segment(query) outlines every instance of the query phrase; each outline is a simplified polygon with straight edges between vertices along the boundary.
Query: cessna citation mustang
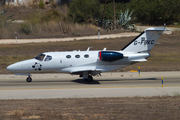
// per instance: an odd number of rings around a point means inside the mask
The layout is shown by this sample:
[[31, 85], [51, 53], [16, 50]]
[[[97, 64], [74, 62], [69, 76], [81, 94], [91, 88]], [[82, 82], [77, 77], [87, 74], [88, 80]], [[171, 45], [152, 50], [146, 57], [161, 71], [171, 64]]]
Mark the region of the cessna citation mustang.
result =
[[166, 29], [165, 27], [152, 27], [145, 30], [138, 36], [122, 49], [118, 51], [106, 50], [106, 48], [102, 49], [104, 50], [89, 51], [88, 47], [87, 51], [81, 51], [59, 52], [46, 52], [39, 55], [32, 59], [27, 60], [15, 63], [7, 67], [7, 70], [15, 73], [15, 75], [26, 75], [28, 76], [26, 80], [28, 82], [32, 82], [31, 73], [59, 72], [62, 73], [67, 73], [72, 74], [79, 75], [85, 80], [89, 82], [93, 80], [93, 76], [95, 76], [100, 73], [105, 72], [116, 70], [127, 66], [138, 62], [142, 62], [147, 61], [146, 58], [151, 57], [149, 53], [152, 48], [155, 44], [158, 39], [161, 35]]

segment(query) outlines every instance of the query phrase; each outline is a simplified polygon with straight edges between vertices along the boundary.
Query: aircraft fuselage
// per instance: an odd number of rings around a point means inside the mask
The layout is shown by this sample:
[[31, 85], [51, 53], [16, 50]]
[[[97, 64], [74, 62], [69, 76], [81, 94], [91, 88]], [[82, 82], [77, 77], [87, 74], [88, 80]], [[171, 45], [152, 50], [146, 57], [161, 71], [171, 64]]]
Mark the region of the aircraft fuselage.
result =
[[[75, 71], [83, 71], [87, 69], [89, 71], [98, 71], [105, 72], [119, 69], [126, 66], [131, 64], [131, 60], [133, 60], [141, 58], [145, 58], [149, 57], [149, 54], [147, 53], [141, 53], [131, 54], [125, 53], [118, 51], [112, 51], [115, 52], [120, 53], [124, 55], [124, 56], [122, 59], [114, 61], [104, 61], [100, 60], [99, 51], [71, 51], [69, 52], [47, 52], [42, 54], [44, 55], [42, 59], [42, 60], [37, 59], [35, 58], [19, 62], [13, 64], [7, 67], [8, 70], [12, 72], [19, 73], [24, 73], [51, 72], [55, 72], [72, 73], [72, 74], [77, 72]], [[46, 60], [47, 56], [51, 56], [51, 60]]]

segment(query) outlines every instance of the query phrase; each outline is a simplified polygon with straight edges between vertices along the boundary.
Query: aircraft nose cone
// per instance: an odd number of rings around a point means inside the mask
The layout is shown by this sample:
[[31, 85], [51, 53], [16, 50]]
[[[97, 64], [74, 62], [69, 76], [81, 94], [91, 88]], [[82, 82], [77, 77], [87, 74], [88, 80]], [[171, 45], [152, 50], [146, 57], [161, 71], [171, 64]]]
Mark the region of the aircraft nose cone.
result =
[[8, 66], [7, 67], [6, 69], [11, 72], [15, 72], [15, 73], [19, 72], [23, 73], [21, 72], [27, 72], [29, 69], [30, 71], [34, 62], [34, 59], [28, 59], [30, 60], [26, 60], [15, 63]]
[[13, 65], [9, 65], [6, 69], [9, 71], [13, 71], [14, 70], [14, 66]]
[[20, 65], [16, 63], [14, 64], [9, 65], [6, 69], [9, 71], [14, 72], [19, 70], [20, 69]]

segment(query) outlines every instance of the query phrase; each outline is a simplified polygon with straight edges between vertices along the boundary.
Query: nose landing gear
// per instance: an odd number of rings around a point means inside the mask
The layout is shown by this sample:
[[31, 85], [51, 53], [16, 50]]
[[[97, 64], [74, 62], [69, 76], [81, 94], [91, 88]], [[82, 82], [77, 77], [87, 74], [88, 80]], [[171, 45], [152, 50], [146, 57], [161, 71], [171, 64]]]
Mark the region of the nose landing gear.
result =
[[32, 79], [29, 75], [26, 80], [27, 82], [31, 82], [32, 80]]

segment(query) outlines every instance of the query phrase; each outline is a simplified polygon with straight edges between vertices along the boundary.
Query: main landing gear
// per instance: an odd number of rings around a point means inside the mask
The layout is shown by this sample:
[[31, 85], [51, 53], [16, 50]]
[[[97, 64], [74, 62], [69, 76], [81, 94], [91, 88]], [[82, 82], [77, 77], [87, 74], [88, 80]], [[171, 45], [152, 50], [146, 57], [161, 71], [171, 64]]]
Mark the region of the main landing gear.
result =
[[90, 75], [88, 75], [88, 78], [83, 79], [88, 82], [92, 82], [93, 81], [93, 77]]
[[29, 75], [26, 80], [27, 82], [31, 82], [32, 80], [32, 79]]
[[92, 82], [93, 81], [93, 77], [88, 73], [90, 72], [82, 72], [84, 73], [80, 74], [80, 77], [84, 78], [82, 79], [88, 82]]

